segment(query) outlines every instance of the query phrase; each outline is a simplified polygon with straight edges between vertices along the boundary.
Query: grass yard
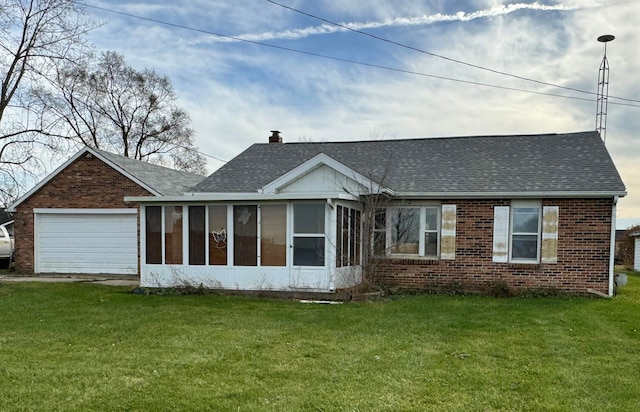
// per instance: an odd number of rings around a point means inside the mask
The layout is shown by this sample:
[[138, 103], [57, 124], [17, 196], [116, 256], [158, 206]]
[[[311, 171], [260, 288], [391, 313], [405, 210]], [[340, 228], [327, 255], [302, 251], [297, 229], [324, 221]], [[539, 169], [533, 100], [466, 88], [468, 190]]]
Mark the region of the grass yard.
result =
[[167, 410], [265, 411], [516, 410], [637, 410], [640, 400], [640, 277], [634, 273], [615, 299], [585, 298], [496, 298], [472, 296], [409, 296], [382, 301], [333, 305], [310, 305], [295, 302], [219, 296], [133, 296], [127, 288], [71, 283], [0, 283], [0, 410]]

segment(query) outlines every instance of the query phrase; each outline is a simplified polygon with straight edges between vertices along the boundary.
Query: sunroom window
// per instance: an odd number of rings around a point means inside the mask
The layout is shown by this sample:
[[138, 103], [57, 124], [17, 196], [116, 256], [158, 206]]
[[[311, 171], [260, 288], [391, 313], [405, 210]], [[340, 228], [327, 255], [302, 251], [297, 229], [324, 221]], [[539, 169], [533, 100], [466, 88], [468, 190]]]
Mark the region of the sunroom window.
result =
[[360, 238], [361, 212], [358, 210], [338, 205], [336, 213], [336, 267], [360, 265], [360, 249], [361, 245]]
[[208, 207], [208, 230], [209, 252], [209, 265], [227, 265], [227, 235], [228, 231], [227, 224], [227, 205], [213, 205]]
[[205, 263], [206, 238], [205, 225], [205, 206], [189, 206], [189, 265], [204, 265]]
[[183, 213], [182, 206], [165, 206], [164, 209], [165, 215], [164, 219], [165, 255], [165, 264], [183, 264], [183, 240], [182, 229]]
[[233, 207], [234, 219], [234, 266], [257, 266], [257, 205], [237, 205]]
[[145, 209], [145, 236], [146, 246], [145, 261], [149, 264], [162, 264], [162, 206], [147, 206]]
[[260, 206], [260, 266], [286, 266], [286, 205], [266, 205]]
[[145, 256], [145, 263], [150, 264], [183, 264], [183, 210], [182, 206], [145, 206], [145, 241], [146, 245]]
[[325, 203], [300, 203], [293, 206], [294, 215], [293, 218], [294, 223], [293, 232], [293, 264], [296, 266], [324, 266], [325, 250]]

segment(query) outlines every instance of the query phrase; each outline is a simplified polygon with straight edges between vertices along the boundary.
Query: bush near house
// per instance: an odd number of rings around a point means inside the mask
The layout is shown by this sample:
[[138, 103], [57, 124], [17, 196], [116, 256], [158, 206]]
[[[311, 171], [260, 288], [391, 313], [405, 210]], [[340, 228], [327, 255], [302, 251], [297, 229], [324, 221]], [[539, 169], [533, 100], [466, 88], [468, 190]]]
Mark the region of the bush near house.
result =
[[319, 410], [635, 410], [640, 402], [640, 345], [640, 276], [634, 273], [615, 299], [552, 297], [531, 299], [433, 295], [334, 305], [303, 304], [293, 301], [217, 296], [133, 295], [130, 289], [89, 284], [0, 283], [0, 410], [249, 410], [256, 411]]

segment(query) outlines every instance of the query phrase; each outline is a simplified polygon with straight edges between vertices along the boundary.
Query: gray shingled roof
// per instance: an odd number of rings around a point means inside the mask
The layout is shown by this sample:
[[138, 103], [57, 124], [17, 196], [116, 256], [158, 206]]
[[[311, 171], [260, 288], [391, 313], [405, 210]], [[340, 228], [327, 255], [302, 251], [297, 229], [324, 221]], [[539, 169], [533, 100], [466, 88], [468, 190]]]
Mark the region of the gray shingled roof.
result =
[[323, 153], [396, 192], [417, 193], [470, 193], [588, 192], [624, 193], [626, 189], [598, 133], [591, 131], [578, 133], [558, 134], [432, 138], [339, 142], [254, 144], [193, 188], [193, 192], [254, 192], [319, 153]]
[[93, 149], [98, 153], [121, 168], [125, 171], [162, 195], [182, 195], [189, 189], [203, 180], [204, 176], [199, 175], [176, 170], [125, 157], [101, 150]]

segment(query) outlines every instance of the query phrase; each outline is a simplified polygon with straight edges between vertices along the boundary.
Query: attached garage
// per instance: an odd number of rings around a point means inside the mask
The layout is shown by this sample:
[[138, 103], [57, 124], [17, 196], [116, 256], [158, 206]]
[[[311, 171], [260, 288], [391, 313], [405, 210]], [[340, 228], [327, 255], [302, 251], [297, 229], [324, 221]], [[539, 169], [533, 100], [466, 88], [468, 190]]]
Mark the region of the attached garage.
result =
[[59, 273], [137, 275], [139, 266], [138, 259], [138, 204], [125, 201], [126, 196], [165, 196], [180, 195], [202, 180], [201, 176], [174, 170], [91, 148], [84, 147], [8, 208], [14, 213], [15, 243], [15, 270], [17, 274], [46, 273]]
[[35, 273], [76, 273], [99, 274], [127, 274], [134, 275], [138, 273], [137, 260], [138, 256], [137, 241], [137, 209], [35, 209]]

